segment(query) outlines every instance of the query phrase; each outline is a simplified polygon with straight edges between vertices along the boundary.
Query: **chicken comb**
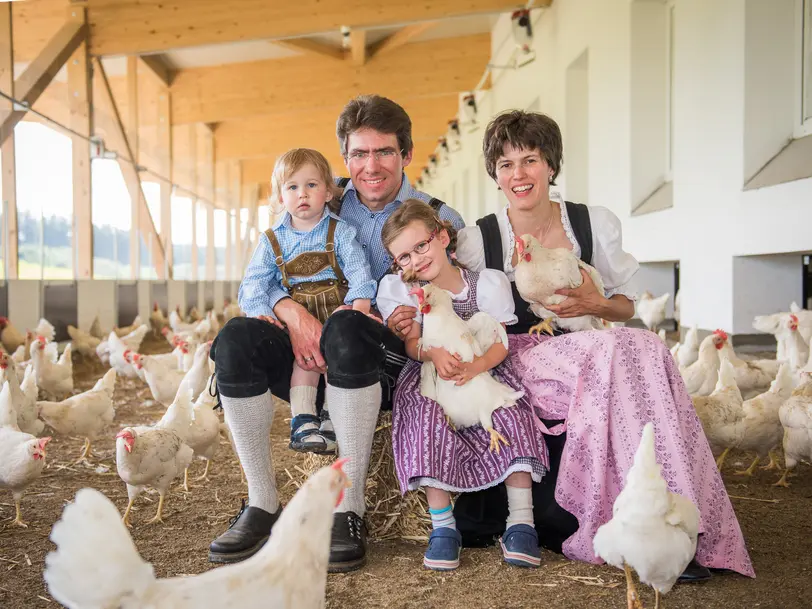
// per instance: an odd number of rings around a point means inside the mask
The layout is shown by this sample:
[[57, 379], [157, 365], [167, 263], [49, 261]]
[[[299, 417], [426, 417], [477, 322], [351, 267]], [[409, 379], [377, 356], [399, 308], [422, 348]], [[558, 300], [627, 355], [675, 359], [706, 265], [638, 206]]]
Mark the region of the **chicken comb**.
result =
[[727, 341], [728, 339], [728, 335], [724, 330], [718, 329], [713, 332], [713, 334], [721, 338], [722, 340]]
[[421, 287], [415, 287], [417, 288], [412, 288], [408, 294], [417, 296], [418, 300], [418, 301], [422, 303], [425, 298], [425, 293], [423, 288]]
[[340, 458], [333, 463], [330, 467], [333, 469], [341, 471], [343, 474], [343, 467], [350, 459], [347, 457], [343, 457], [345, 458]]
[[163, 327], [161, 331], [162, 335], [165, 336], [169, 333], [170, 329], [169, 327]]
[[41, 450], [44, 450], [47, 444], [51, 441], [52, 437], [44, 437], [38, 439], [38, 445]]
[[38, 342], [46, 343], [47, 341], [43, 335], [37, 335], [36, 340]]
[[793, 314], [790, 314], [790, 319], [791, 323], [797, 325], [799, 322], [797, 315]]

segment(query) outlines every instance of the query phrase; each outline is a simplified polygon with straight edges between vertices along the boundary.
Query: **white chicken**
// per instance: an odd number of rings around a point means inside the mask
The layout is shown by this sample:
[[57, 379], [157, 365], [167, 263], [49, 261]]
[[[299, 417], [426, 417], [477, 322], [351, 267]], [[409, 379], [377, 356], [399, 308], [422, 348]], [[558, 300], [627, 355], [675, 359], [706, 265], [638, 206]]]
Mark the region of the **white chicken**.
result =
[[667, 293], [655, 298], [648, 290], [642, 294], [637, 302], [636, 307], [638, 316], [647, 328], [652, 331], [656, 331], [660, 324], [662, 324], [666, 317], [666, 308], [670, 293]]
[[117, 336], [121, 338], [139, 329], [143, 324], [140, 315], [137, 315], [131, 324], [127, 326], [121, 327], [115, 327], [113, 331], [114, 331]]
[[799, 331], [806, 344], [812, 346], [812, 311], [807, 310], [800, 307], [793, 301], [790, 306], [790, 313], [794, 314], [798, 319]]
[[72, 340], [73, 350], [86, 357], [90, 357], [96, 355], [96, 350], [102, 340], [95, 337], [88, 333], [77, 328], [72, 325], [68, 325], [67, 330], [68, 334]]
[[571, 251], [564, 248], [544, 248], [534, 236], [528, 234], [516, 239], [518, 257], [515, 272], [515, 284], [522, 298], [529, 303], [533, 313], [543, 321], [532, 328], [530, 333], [544, 331], [553, 334], [552, 322], [560, 329], [572, 331], [600, 329], [605, 328], [599, 317], [585, 316], [570, 318], [559, 318], [543, 306], [561, 304], [567, 297], [554, 293], [560, 289], [570, 289], [579, 287], [583, 282], [581, 267], [588, 273], [599, 293], [604, 294], [603, 280], [597, 270], [577, 258]]
[[668, 344], [666, 331], [663, 327], [658, 331], [658, 335], [662, 342], [667, 345]]
[[776, 378], [767, 392], [744, 402], [742, 408], [745, 416], [743, 421], [744, 429], [742, 437], [736, 448], [745, 451], [756, 451], [756, 457], [746, 470], [736, 472], [737, 474], [751, 476], [760, 460], [766, 456], [770, 457], [769, 464], [761, 469], [768, 470], [775, 469], [779, 466], [772, 451], [782, 443], [783, 429], [779, 416], [779, 409], [789, 398], [793, 390], [793, 378], [789, 364], [785, 362], [781, 367]]
[[97, 439], [105, 427], [113, 421], [115, 414], [113, 398], [116, 376], [116, 369], [109, 369], [91, 390], [72, 396], [60, 402], [41, 401], [36, 404], [41, 417], [57, 434], [67, 436], [83, 436], [85, 440], [81, 454], [77, 462], [86, 460], [92, 456], [92, 442]]
[[10, 321], [7, 317], [0, 316], [0, 342], [8, 353], [14, 353], [21, 346], [26, 345], [26, 335], [20, 332]]
[[245, 561], [211, 570], [194, 576], [157, 579], [152, 566], [140, 557], [127, 531], [119, 521], [116, 507], [101, 493], [92, 489], [81, 489], [53, 528], [51, 538], [58, 548], [46, 557], [44, 579], [53, 598], [69, 609], [116, 607], [120, 609], [195, 609], [207, 607], [223, 609], [322, 609], [324, 605], [333, 511], [350, 485], [339, 460], [334, 465], [320, 469], [306, 481], [284, 509], [268, 541], [259, 552]]
[[711, 448], [715, 452], [722, 451], [716, 462], [719, 471], [731, 449], [739, 445], [744, 433], [744, 415], [742, 395], [735, 381], [733, 365], [722, 355], [718, 381], [714, 390], [709, 396], [698, 396], [693, 398], [693, 404]]
[[[121, 342], [125, 344], [127, 349], [137, 352], [145, 336], [149, 329], [147, 325], [142, 325], [137, 328], [125, 336], [120, 337], [112, 331], [111, 335], [115, 334], [119, 338]], [[104, 364], [108, 365], [111, 347], [108, 335], [107, 339], [102, 341], [97, 348], [97, 354]]]
[[93, 337], [102, 340], [105, 335], [101, 328], [100, 320], [99, 320], [98, 314], [94, 319], [89, 329], [89, 334]]
[[685, 368], [696, 362], [699, 356], [699, 350], [700, 342], [698, 336], [698, 327], [695, 325], [686, 332], [685, 342], [681, 344], [675, 356], [680, 369]]
[[45, 338], [48, 343], [54, 342], [55, 330], [53, 325], [45, 318], [41, 318], [38, 323], [37, 327], [34, 329], [33, 334], [36, 336], [41, 336]]
[[109, 359], [109, 364], [120, 376], [128, 378], [136, 378], [139, 376], [132, 359], [134, 352], [112, 331], [107, 340]]
[[[494, 344], [501, 341], [507, 349], [508, 341], [504, 328], [491, 316], [483, 312], [477, 313], [466, 322], [459, 317], [453, 309], [451, 293], [430, 284], [420, 288], [416, 288], [411, 291], [417, 297], [420, 311], [423, 316], [420, 349], [443, 348], [460, 356], [462, 362], [472, 362], [475, 356], [481, 356]], [[460, 428], [481, 424], [490, 436], [490, 450], [498, 453], [501, 449], [499, 441], [508, 446], [508, 441], [493, 428], [492, 412], [499, 408], [512, 406], [524, 395], [524, 391], [516, 391], [500, 382], [486, 372], [478, 375], [463, 385], [440, 378], [432, 362], [423, 362], [421, 370], [421, 392], [424, 396], [437, 402], [443, 409], [451, 425]]]
[[24, 374], [24, 381], [20, 384], [17, 370], [4, 352], [0, 357], [0, 383], [8, 382], [12, 400], [17, 414], [17, 425], [21, 431], [37, 436], [44, 430], [44, 423], [39, 419], [36, 404], [38, 393], [38, 387], [36, 386], [35, 375], [32, 367], [27, 368]]
[[162, 404], [169, 405], [173, 402], [186, 373], [178, 369], [163, 365], [151, 357], [138, 354], [133, 356], [133, 364], [137, 371], [143, 370], [145, 380], [149, 387], [154, 399]]
[[194, 359], [192, 367], [188, 370], [183, 378], [188, 384], [192, 391], [192, 400], [196, 400], [206, 388], [210, 375], [208, 367], [209, 356], [212, 343], [206, 342], [198, 346], [194, 354]]
[[740, 390], [745, 394], [755, 390], [765, 390], [775, 378], [782, 362], [774, 359], [743, 360], [738, 357], [730, 343], [726, 340], [721, 350], [734, 366], [735, 379]]
[[197, 323], [185, 323], [177, 310], [172, 310], [169, 315], [169, 324], [174, 333], [183, 333], [185, 332], [194, 333]]
[[73, 380], [73, 369], [71, 355], [72, 348], [70, 344], [66, 346], [61, 357], [54, 363], [46, 353], [46, 341], [44, 337], [38, 336], [31, 346], [30, 351], [36, 376], [36, 383], [40, 390], [52, 396], [59, 397], [72, 393], [74, 385]]
[[723, 330], [716, 330], [701, 342], [697, 361], [685, 368], [680, 370], [688, 393], [692, 396], [707, 396], [713, 391], [717, 383], [720, 360], [718, 353], [726, 343], [729, 337]]
[[129, 516], [135, 500], [145, 487], [149, 486], [157, 489], [159, 493], [159, 504], [155, 517], [148, 522], [162, 522], [162, 511], [166, 494], [172, 481], [188, 467], [193, 457], [193, 451], [175, 431], [157, 427], [139, 426], [123, 428], [116, 436], [116, 461], [118, 474], [126, 484], [129, 502], [122, 519], [126, 526], [130, 526]]
[[625, 571], [627, 583], [627, 602], [629, 607], [639, 606], [639, 598], [630, 570], [634, 569], [642, 582], [654, 588], [656, 596], [656, 605], [659, 606], [659, 595], [668, 593], [695, 555], [699, 526], [699, 509], [687, 498], [669, 491], [656, 458], [653, 423], [649, 422], [644, 427], [640, 444], [626, 478], [626, 484], [614, 502], [612, 519], [597, 530], [593, 541], [594, 553], [609, 564]]
[[244, 316], [244, 314], [237, 303], [233, 303], [230, 299], [226, 299], [223, 314], [225, 324], [232, 318]]
[[15, 504], [15, 519], [12, 524], [27, 528], [26, 523], [22, 520], [21, 501], [24, 491], [39, 478], [45, 463], [46, 452], [45, 448], [51, 437], [38, 438], [22, 431], [13, 423], [16, 415], [8, 383], [4, 383], [0, 395], [0, 420], [6, 424], [0, 424], [0, 488], [11, 489]]
[[787, 401], [779, 408], [779, 416], [783, 429], [783, 446], [785, 462], [785, 469], [783, 475], [775, 485], [787, 487], [791, 485], [787, 480], [790, 471], [797, 465], [798, 461], [812, 461], [812, 368], [806, 371], [806, 381], [795, 389]]
[[164, 328], [168, 326], [168, 322], [162, 310], [159, 306], [158, 302], [154, 302], [153, 308], [149, 318], [151, 328], [156, 335], [161, 333]]

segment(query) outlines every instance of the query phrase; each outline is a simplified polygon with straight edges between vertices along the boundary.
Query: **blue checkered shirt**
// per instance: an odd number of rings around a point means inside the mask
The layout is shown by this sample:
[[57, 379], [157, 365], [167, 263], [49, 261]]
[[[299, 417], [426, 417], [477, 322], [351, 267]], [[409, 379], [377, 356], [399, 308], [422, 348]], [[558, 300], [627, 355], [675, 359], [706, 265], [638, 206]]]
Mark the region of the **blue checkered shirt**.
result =
[[[282, 275], [275, 261], [276, 257], [268, 237], [262, 232], [257, 247], [250, 261], [240, 286], [238, 297], [239, 306], [248, 316], [273, 315], [273, 307], [282, 299], [289, 296], [282, 284]], [[357, 299], [374, 299], [377, 289], [377, 283], [371, 275], [366, 255], [356, 239], [356, 229], [347, 222], [339, 221], [335, 233], [335, 248], [338, 264], [350, 285], [344, 304], [350, 304]], [[290, 225], [290, 215], [286, 212], [273, 228], [286, 263], [304, 252], [324, 251], [329, 224], [328, 219], [332, 215], [326, 207], [320, 223], [308, 232], [297, 231]], [[307, 278], [289, 277], [291, 286], [306, 281], [317, 281], [337, 278], [331, 267]]]
[[[381, 239], [381, 233], [383, 225], [387, 219], [404, 201], [414, 198], [428, 203], [432, 197], [427, 194], [413, 188], [404, 174], [402, 179], [402, 183], [395, 199], [379, 211], [372, 211], [360, 202], [356, 191], [351, 181], [344, 187], [343, 201], [340, 213], [340, 218], [353, 226], [357, 232], [357, 238], [365, 252], [370, 265], [372, 275], [378, 282], [390, 270], [393, 260], [383, 245]], [[458, 231], [464, 227], [464, 221], [457, 211], [447, 205], [442, 205], [439, 210], [440, 219], [449, 221]]]

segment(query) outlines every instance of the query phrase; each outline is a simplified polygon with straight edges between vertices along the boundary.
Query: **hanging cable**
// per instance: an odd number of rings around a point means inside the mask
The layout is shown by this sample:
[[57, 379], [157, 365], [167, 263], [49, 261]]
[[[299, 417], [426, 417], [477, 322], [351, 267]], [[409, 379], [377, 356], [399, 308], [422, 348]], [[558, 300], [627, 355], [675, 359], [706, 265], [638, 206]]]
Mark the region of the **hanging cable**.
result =
[[[139, 164], [134, 160], [125, 155], [114, 150], [110, 150], [113, 154], [112, 160], [124, 161], [133, 165], [137, 172], [147, 173], [154, 177], [158, 180], [167, 184], [177, 191], [189, 194], [193, 198], [198, 201], [217, 207], [213, 201], [200, 196], [193, 191], [177, 183], [148, 167]], [[68, 133], [72, 136], [83, 140], [93, 145], [98, 145], [100, 140], [99, 138], [90, 137], [78, 132], [41, 112], [37, 111], [27, 103], [19, 100], [0, 90], [0, 97], [4, 98], [19, 108], [25, 108], [25, 111], [33, 114], [45, 120], [59, 129]], [[234, 210], [226, 209], [230, 213]], [[21, 111], [16, 108], [12, 111]]]

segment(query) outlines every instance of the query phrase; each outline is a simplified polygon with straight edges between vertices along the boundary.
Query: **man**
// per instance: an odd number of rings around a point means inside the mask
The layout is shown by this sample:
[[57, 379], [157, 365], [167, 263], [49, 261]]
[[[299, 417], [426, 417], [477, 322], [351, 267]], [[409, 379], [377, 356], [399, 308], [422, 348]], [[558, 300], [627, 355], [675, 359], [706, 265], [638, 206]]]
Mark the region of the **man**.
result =
[[[225, 414], [249, 485], [249, 503], [237, 515], [229, 529], [210, 544], [210, 561], [235, 562], [255, 554], [269, 537], [272, 526], [281, 512], [271, 460], [269, 437], [274, 408], [272, 395], [288, 401], [293, 361], [305, 370], [327, 371], [326, 397], [341, 456], [351, 459], [344, 468], [353, 484], [336, 510], [331, 542], [330, 571], [338, 572], [356, 569], [365, 562], [366, 540], [364, 491], [375, 427], [380, 408], [390, 408], [395, 380], [407, 358], [402, 340], [378, 321], [356, 311], [337, 311], [323, 326], [278, 285], [270, 285], [261, 279], [241, 284], [239, 302], [248, 317], [232, 319], [225, 325], [212, 346], [211, 357], [215, 360], [217, 384]], [[415, 198], [433, 203], [441, 217], [461, 229], [464, 223], [456, 211], [411, 187], [402, 170], [412, 161], [411, 121], [401, 106], [381, 96], [361, 96], [348, 103], [337, 120], [337, 135], [350, 179], [344, 186], [340, 217], [354, 226], [376, 281], [388, 272], [392, 261], [380, 240], [383, 223], [404, 200]], [[264, 234], [250, 264], [270, 266], [275, 260]]]

